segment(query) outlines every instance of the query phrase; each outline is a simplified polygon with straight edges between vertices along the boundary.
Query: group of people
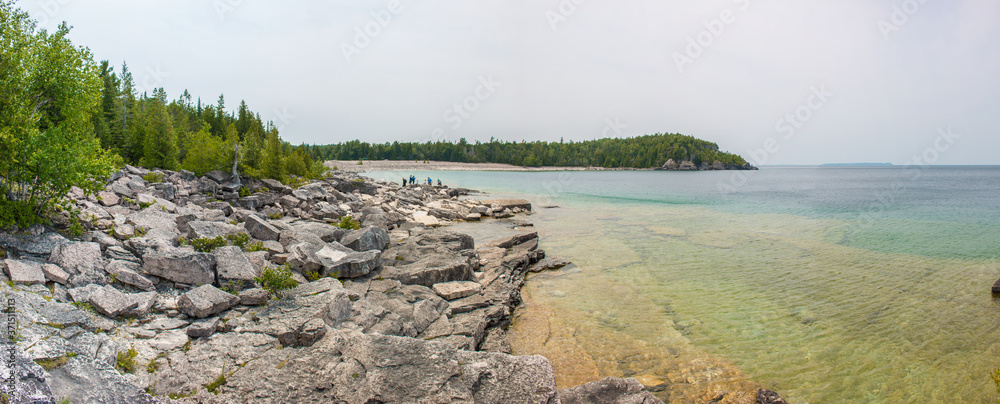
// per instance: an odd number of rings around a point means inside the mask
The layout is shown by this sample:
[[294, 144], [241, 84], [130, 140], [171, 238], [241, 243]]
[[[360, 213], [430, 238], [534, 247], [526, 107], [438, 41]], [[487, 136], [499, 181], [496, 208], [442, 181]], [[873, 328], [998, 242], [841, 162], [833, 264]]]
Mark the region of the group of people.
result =
[[[408, 180], [405, 176], [402, 180], [402, 184], [404, 187], [408, 184], [412, 185], [416, 183], [416, 177], [413, 175], [411, 175]], [[428, 177], [426, 181], [427, 181], [427, 185], [432, 185], [433, 187], [433, 182], [431, 177]], [[437, 186], [442, 186], [442, 182], [439, 178], [437, 181]]]

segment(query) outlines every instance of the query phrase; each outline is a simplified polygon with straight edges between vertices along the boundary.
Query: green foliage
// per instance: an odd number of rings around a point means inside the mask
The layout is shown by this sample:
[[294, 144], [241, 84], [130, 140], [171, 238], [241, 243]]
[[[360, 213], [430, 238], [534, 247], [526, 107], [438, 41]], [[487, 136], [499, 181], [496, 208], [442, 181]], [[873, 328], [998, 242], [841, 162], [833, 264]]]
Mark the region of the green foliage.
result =
[[691, 161], [697, 165], [704, 163], [711, 164], [717, 160], [728, 166], [741, 166], [747, 163], [741, 156], [720, 151], [717, 144], [686, 135], [657, 133], [629, 138], [610, 138], [578, 142], [503, 142], [491, 139], [489, 143], [469, 143], [461, 138], [457, 143], [445, 142], [369, 144], [358, 140], [333, 145], [311, 146], [309, 152], [321, 160], [378, 160], [383, 159], [425, 161], [429, 159], [456, 162], [483, 162], [502, 163], [523, 166], [580, 166], [648, 168], [661, 166], [670, 158], [676, 162]]
[[182, 236], [180, 237], [178, 237], [177, 241], [179, 246], [186, 246], [191, 244], [191, 242], [186, 238]]
[[272, 213], [267, 216], [271, 219], [274, 220], [280, 219], [283, 215], [280, 213]]
[[[68, 38], [69, 28], [64, 22], [53, 32], [36, 29], [36, 23], [23, 11], [15, 8], [12, 2], [1, 2], [0, 7], [0, 78], [0, 165], [0, 200], [21, 202], [28, 205], [36, 216], [41, 216], [75, 184], [89, 194], [103, 187], [103, 181], [121, 162], [115, 154], [102, 149], [91, 118], [93, 112], [98, 110], [102, 84], [99, 79], [98, 70], [87, 47], [75, 47]], [[15, 214], [15, 219], [4, 218], [8, 222], [28, 221]]]
[[240, 233], [236, 234], [228, 234], [224, 236], [229, 241], [230, 245], [237, 246], [241, 248], [241, 249], [245, 249], [247, 244], [250, 240], [250, 236], [246, 233]]
[[42, 219], [35, 213], [32, 205], [24, 201], [10, 201], [0, 196], [0, 228], [9, 228], [15, 226], [26, 228], [34, 224], [41, 223]]
[[222, 374], [221, 374], [212, 382], [205, 386], [206, 390], [211, 393], [218, 394], [216, 391], [218, 388], [227, 383], [227, 378], [225, 369], [223, 368]]
[[164, 177], [162, 173], [158, 172], [150, 172], [143, 176], [142, 179], [150, 183], [157, 183], [162, 182]]
[[139, 203], [140, 209], [146, 209], [156, 203], [154, 202], [142, 202], [144, 203]]
[[86, 311], [92, 314], [96, 314], [96, 310], [93, 306], [93, 305], [88, 302], [79, 301], [75, 301], [71, 303], [71, 304], [79, 309]]
[[191, 341], [189, 340], [181, 347], [181, 351], [183, 352], [187, 352], [190, 351], [191, 347]]
[[212, 252], [216, 248], [221, 247], [227, 245], [227, 243], [223, 236], [217, 236], [213, 238], [201, 237], [197, 238], [190, 241], [195, 251], [204, 253], [208, 253]]
[[252, 194], [248, 188], [244, 187], [240, 187], [238, 191], [239, 195], [241, 198], [249, 196]]
[[256, 282], [260, 284], [261, 287], [271, 292], [271, 294], [277, 296], [278, 292], [296, 287], [298, 284], [292, 277], [292, 272], [286, 265], [278, 268], [267, 268], [261, 276], [254, 278]]
[[71, 398], [63, 398], [56, 403], [61, 404], [70, 404], [73, 402], [69, 399]]
[[224, 144], [221, 138], [211, 135], [209, 125], [205, 122], [197, 132], [193, 133], [188, 136], [186, 145], [187, 153], [182, 168], [189, 170], [200, 176], [204, 176], [207, 172], [218, 169], [224, 169], [226, 166], [225, 156], [223, 152]]
[[339, 222], [335, 225], [343, 229], [350, 230], [355, 230], [360, 229], [360, 223], [356, 220], [351, 217], [352, 216], [347, 215], [340, 218]]
[[192, 390], [194, 391], [184, 392], [172, 393], [168, 393], [168, 397], [171, 399], [176, 400], [184, 398], [194, 396], [197, 392], [197, 390]]
[[226, 292], [234, 295], [238, 295], [239, 293], [239, 286], [234, 280], [230, 280], [220, 287], [220, 289]]
[[[991, 373], [991, 378], [992, 378], [997, 389], [997, 392], [999, 396], [1000, 394], [1000, 368], [995, 368]], [[998, 404], [1000, 404], [1000, 398], [998, 398]]]
[[160, 356], [153, 358], [152, 358], [149, 362], [146, 367], [147, 373], [153, 374], [154, 373], [158, 370], [158, 366], [157, 362], [156, 362], [159, 357]]
[[263, 242], [256, 242], [251, 244], [250, 244], [247, 249], [248, 252], [265, 251], [266, 251], [266, 249], [263, 244]]
[[134, 359], [137, 355], [137, 353], [132, 347], [128, 351], [122, 352], [118, 352], [116, 360], [116, 369], [122, 372], [127, 373], [134, 373], [136, 365]]
[[51, 371], [64, 365], [68, 363], [69, 359], [76, 356], [76, 353], [67, 353], [56, 358], [48, 359], [36, 359], [35, 362], [47, 371]]
[[319, 272], [315, 271], [307, 271], [305, 275], [305, 276], [310, 282], [315, 281], [321, 278], [322, 277]]

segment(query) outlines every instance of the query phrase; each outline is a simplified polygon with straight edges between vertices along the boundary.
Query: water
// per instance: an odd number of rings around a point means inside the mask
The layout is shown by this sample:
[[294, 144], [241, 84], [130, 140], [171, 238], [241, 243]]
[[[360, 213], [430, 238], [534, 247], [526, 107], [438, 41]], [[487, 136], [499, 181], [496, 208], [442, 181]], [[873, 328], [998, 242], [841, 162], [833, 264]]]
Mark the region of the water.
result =
[[[418, 178], [440, 177], [446, 184], [489, 191], [495, 195], [527, 197], [535, 203], [534, 222], [549, 255], [572, 260], [576, 265], [531, 276], [524, 290], [527, 309], [519, 311], [511, 333], [515, 354], [539, 353], [550, 357], [562, 388], [610, 375], [637, 377], [660, 397], [682, 402], [742, 402], [759, 385], [780, 391], [791, 403], [995, 402], [998, 396], [989, 372], [1000, 365], [1000, 303], [988, 290], [1000, 273], [1000, 167], [864, 168], [768, 168], [755, 172], [415, 172]], [[411, 173], [372, 173], [389, 181]], [[561, 206], [543, 210], [540, 205]]]

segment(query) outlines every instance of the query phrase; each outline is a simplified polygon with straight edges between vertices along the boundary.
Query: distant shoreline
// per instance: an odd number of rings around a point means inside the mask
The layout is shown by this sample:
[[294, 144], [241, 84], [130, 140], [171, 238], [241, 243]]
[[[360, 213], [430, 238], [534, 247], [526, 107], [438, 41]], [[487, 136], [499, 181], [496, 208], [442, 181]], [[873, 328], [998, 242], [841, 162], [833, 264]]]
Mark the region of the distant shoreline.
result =
[[496, 163], [470, 163], [435, 161], [421, 162], [400, 160], [364, 160], [362, 165], [358, 165], [358, 161], [327, 160], [324, 165], [329, 168], [335, 167], [339, 170], [347, 172], [394, 171], [581, 171], [592, 170], [597, 171], [650, 170], [648, 169], [588, 167], [527, 167]]

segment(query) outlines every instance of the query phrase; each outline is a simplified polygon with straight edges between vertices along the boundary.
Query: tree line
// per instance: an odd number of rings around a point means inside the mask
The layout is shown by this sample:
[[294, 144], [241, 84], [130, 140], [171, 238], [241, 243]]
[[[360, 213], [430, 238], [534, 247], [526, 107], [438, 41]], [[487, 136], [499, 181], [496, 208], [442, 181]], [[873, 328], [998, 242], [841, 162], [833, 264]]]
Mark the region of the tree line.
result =
[[322, 174], [322, 164], [314, 160], [302, 146], [293, 146], [281, 140], [273, 122], [265, 122], [242, 101], [235, 112], [227, 112], [223, 95], [214, 105], [204, 105], [185, 90], [177, 99], [169, 101], [164, 88], [156, 88], [151, 94], [137, 93], [132, 76], [124, 62], [119, 73], [106, 61], [96, 64], [88, 48], [74, 45], [67, 36], [70, 29], [64, 22], [53, 33], [39, 28], [26, 12], [15, 7], [13, 1], [3, 0], [0, 4], [0, 227], [38, 223], [47, 212], [63, 208], [64, 197], [73, 185], [90, 194], [100, 189], [109, 175], [126, 163], [169, 170], [188, 169], [200, 175], [215, 169], [229, 171], [235, 158], [242, 174], [288, 181], [295, 176], [309, 178]]
[[675, 162], [690, 161], [699, 166], [703, 163], [711, 164], [718, 161], [728, 166], [742, 166], [748, 163], [738, 155], [720, 151], [717, 144], [686, 135], [656, 133], [656, 134], [625, 138], [609, 138], [576, 142], [546, 142], [542, 141], [526, 142], [490, 140], [487, 144], [479, 142], [469, 143], [463, 138], [454, 143], [443, 141], [420, 143], [416, 142], [371, 144], [357, 140], [337, 144], [306, 146], [306, 151], [315, 158], [325, 160], [428, 160], [477, 163], [481, 162], [510, 164], [520, 166], [578, 166], [647, 168], [660, 167], [672, 158]]

